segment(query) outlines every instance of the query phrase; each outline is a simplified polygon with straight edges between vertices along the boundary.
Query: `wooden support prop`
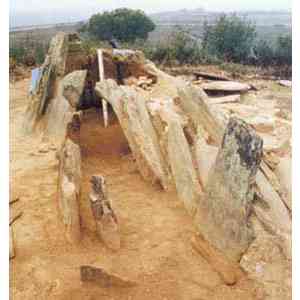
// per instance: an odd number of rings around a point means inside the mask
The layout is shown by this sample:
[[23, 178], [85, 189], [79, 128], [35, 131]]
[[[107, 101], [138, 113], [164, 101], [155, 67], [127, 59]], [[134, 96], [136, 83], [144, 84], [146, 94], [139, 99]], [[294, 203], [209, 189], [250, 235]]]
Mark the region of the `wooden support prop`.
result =
[[92, 189], [91, 187], [91, 192], [89, 195], [91, 206], [92, 211], [96, 224], [98, 234], [103, 241], [107, 247], [113, 250], [118, 250], [120, 247], [120, 238], [118, 222], [115, 214], [113, 210], [110, 202], [107, 197], [106, 186], [104, 177], [99, 175], [93, 175], [91, 179]]
[[[101, 49], [98, 49], [98, 56], [99, 70], [99, 74], [100, 82], [103, 81], [104, 81], [104, 72], [103, 57], [103, 53]], [[104, 126], [107, 127], [108, 125], [108, 118], [107, 103], [103, 98], [102, 101], [103, 114], [104, 122]]]

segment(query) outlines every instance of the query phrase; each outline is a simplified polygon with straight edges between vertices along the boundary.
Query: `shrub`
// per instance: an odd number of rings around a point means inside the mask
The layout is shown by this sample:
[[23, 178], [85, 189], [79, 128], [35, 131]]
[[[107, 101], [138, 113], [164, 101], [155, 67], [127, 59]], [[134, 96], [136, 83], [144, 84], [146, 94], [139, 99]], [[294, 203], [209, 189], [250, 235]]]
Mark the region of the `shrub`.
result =
[[99, 13], [92, 16], [87, 24], [82, 27], [79, 31], [83, 32], [87, 31], [89, 34], [102, 40], [107, 40], [113, 38], [115, 38], [122, 42], [134, 42], [138, 38], [143, 39], [147, 39], [149, 33], [155, 29], [155, 25], [150, 18], [145, 15], [143, 11], [139, 10], [134, 10], [123, 8], [109, 12]]
[[255, 26], [250, 22], [249, 22], [244, 19], [240, 18], [235, 15], [223, 15], [219, 17], [214, 25], [209, 25], [206, 23], [204, 23], [203, 34], [203, 47], [207, 49], [208, 52], [226, 61], [239, 62], [245, 62], [250, 54], [256, 34]]
[[275, 55], [273, 47], [267, 41], [263, 40], [259, 40], [255, 46], [254, 48], [254, 52], [256, 57], [256, 62], [258, 65], [267, 66], [274, 64], [275, 60]]
[[286, 35], [288, 36], [280, 36], [277, 40], [275, 53], [276, 59], [276, 63], [279, 65], [292, 65], [292, 39], [291, 35]]
[[26, 51], [26, 49], [24, 47], [20, 46], [19, 47], [12, 45], [14, 46], [10, 46], [9, 51], [9, 57], [13, 59], [16, 63], [22, 63], [24, 59]]

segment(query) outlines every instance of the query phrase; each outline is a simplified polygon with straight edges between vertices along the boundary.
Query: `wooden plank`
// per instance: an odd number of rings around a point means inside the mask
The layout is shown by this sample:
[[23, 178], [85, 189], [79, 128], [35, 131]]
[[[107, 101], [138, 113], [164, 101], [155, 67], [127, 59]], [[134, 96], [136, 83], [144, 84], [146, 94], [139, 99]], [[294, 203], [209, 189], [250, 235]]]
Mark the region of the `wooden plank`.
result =
[[[103, 82], [105, 78], [104, 76], [104, 72], [103, 57], [103, 53], [101, 49], [98, 49], [98, 57], [99, 69], [99, 73], [100, 83], [102, 80]], [[103, 98], [102, 101], [103, 114], [104, 122], [104, 127], [107, 127], [108, 125], [108, 118], [107, 103]]]

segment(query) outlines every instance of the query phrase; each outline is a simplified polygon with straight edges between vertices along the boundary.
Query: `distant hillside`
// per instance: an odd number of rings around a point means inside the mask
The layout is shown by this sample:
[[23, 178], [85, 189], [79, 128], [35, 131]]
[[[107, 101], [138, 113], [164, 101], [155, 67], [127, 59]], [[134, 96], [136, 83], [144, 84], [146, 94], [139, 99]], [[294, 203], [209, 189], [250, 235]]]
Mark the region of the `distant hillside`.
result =
[[[174, 30], [174, 26], [179, 25], [189, 29], [194, 37], [201, 38], [204, 20], [211, 24], [223, 13], [221, 12], [210, 12], [203, 9], [187, 10], [182, 10], [157, 13], [149, 15], [157, 25], [156, 30], [150, 34], [149, 40], [153, 42], [164, 41]], [[79, 20], [86, 20], [87, 18], [81, 18], [77, 15], [70, 14], [64, 18], [58, 14], [51, 19], [51, 15], [46, 16], [39, 16], [39, 19], [32, 17], [30, 22], [29, 18], [26, 18], [26, 26], [10, 27], [10, 40], [11, 44], [16, 44], [26, 39], [43, 39], [48, 42], [53, 35], [60, 31], [71, 32], [78, 29], [80, 24]], [[237, 12], [236, 14], [253, 22], [257, 25], [258, 38], [264, 39], [273, 43], [279, 35], [283, 35], [291, 33], [291, 12], [287, 11], [249, 11], [247, 12]], [[13, 18], [11, 17], [11, 24], [22, 24], [22, 20], [16, 20], [17, 15]], [[55, 21], [51, 24], [51, 20]], [[53, 24], [59, 22], [59, 24]]]
[[[194, 10], [183, 10], [168, 12], [163, 12], [149, 15], [155, 22], [160, 25], [171, 25], [178, 24], [191, 25], [202, 24], [205, 20], [210, 23], [214, 22], [216, 18], [222, 14], [222, 12], [214, 12], [206, 11], [203, 9], [198, 9]], [[291, 27], [291, 12], [287, 11], [246, 11], [244, 12], [234, 12], [239, 16], [243, 17], [256, 23], [257, 26], [270, 26], [281, 25]]]
[[[197, 9], [195, 10], [183, 10], [167, 12], [163, 12], [149, 15], [157, 25], [156, 29], [150, 36], [150, 40], [154, 42], [161, 40], [165, 40], [168, 35], [173, 31], [175, 25], [179, 25], [190, 30], [194, 36], [201, 38], [204, 20], [205, 21], [212, 25], [223, 12], [212, 12], [201, 9]], [[292, 24], [291, 11], [249, 11], [247, 12], [236, 12], [236, 15], [251, 21], [257, 26], [258, 39], [264, 39], [273, 43], [279, 35], [291, 34]]]

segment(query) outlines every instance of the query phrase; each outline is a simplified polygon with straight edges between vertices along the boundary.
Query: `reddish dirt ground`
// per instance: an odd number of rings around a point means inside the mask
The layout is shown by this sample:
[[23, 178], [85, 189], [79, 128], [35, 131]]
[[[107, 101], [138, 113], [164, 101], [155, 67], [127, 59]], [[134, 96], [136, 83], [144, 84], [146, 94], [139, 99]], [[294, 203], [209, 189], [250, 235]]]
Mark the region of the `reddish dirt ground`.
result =
[[[83, 237], [80, 245], [72, 245], [67, 243], [63, 233], [63, 227], [59, 220], [56, 199], [58, 164], [55, 148], [51, 141], [40, 136], [26, 136], [22, 134], [22, 124], [27, 102], [26, 97], [29, 80], [25, 79], [11, 85], [10, 106], [10, 177], [12, 198], [18, 196], [21, 200], [12, 207], [13, 210], [23, 210], [23, 216], [13, 224], [16, 250], [16, 257], [10, 261], [10, 292], [13, 299], [62, 299], [90, 299], [120, 299], [195, 300], [218, 299], [255, 299], [255, 292], [249, 280], [244, 280], [234, 287], [225, 286], [211, 267], [192, 247], [190, 242], [195, 230], [191, 220], [174, 193], [165, 193], [157, 186], [153, 186], [143, 181], [136, 169], [118, 122], [114, 119], [108, 128], [104, 129], [97, 113], [92, 111], [84, 113], [81, 139], [83, 166], [82, 196], [80, 206], [82, 217]], [[121, 240], [121, 249], [117, 252], [112, 252], [106, 248], [96, 235], [90, 213], [88, 195], [90, 187], [89, 179], [92, 174], [101, 174], [106, 177], [108, 192], [120, 222]], [[124, 288], [103, 288], [90, 284], [80, 283], [79, 267], [86, 264], [100, 267], [137, 282], [136, 287]]]

